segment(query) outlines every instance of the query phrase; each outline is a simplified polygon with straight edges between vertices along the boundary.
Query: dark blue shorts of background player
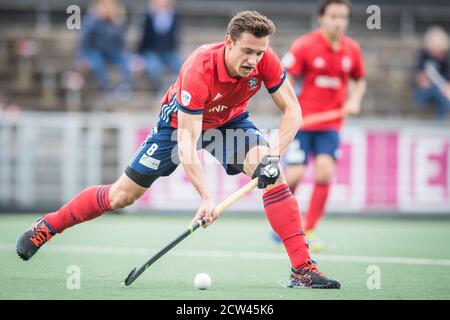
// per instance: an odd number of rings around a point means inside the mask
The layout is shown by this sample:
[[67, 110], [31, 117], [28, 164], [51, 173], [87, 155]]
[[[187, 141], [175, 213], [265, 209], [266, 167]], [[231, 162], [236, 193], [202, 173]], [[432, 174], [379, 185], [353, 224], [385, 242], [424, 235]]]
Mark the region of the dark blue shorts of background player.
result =
[[314, 156], [322, 154], [330, 155], [336, 161], [339, 157], [340, 137], [338, 131], [332, 130], [326, 131], [299, 131], [296, 135], [294, 140], [289, 147], [284, 158], [285, 165], [307, 165], [309, 155]]

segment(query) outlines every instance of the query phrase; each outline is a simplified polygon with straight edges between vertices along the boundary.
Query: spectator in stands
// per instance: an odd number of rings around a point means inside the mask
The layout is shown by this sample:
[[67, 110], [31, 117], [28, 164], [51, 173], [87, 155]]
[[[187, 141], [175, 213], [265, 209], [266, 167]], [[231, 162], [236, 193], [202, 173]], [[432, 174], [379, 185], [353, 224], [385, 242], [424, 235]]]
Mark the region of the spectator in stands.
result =
[[419, 53], [415, 73], [415, 81], [414, 96], [417, 103], [421, 105], [425, 105], [435, 104], [436, 108], [436, 118], [441, 119], [445, 119], [447, 111], [450, 111], [450, 70], [449, 63], [450, 59], [449, 46], [449, 37], [445, 31], [439, 27], [431, 27], [425, 32], [423, 43], [423, 47]]
[[145, 68], [148, 75], [152, 81], [154, 91], [159, 92], [163, 84], [162, 77], [165, 66], [169, 69], [174, 76], [177, 74], [181, 66], [181, 61], [177, 52], [177, 42], [178, 22], [179, 18], [175, 10], [175, 0], [149, 0], [148, 5], [148, 11], [146, 15], [141, 40], [138, 48], [139, 54], [145, 59]]
[[93, 3], [92, 11], [86, 18], [82, 30], [79, 46], [79, 65], [83, 70], [87, 70], [93, 73], [98, 83], [104, 92], [109, 92], [113, 89], [108, 78], [107, 65], [113, 65], [119, 68], [121, 76], [121, 81], [116, 91], [121, 97], [128, 96], [131, 92], [131, 83], [132, 79], [127, 54], [125, 50], [125, 9], [119, 0], [98, 0]]

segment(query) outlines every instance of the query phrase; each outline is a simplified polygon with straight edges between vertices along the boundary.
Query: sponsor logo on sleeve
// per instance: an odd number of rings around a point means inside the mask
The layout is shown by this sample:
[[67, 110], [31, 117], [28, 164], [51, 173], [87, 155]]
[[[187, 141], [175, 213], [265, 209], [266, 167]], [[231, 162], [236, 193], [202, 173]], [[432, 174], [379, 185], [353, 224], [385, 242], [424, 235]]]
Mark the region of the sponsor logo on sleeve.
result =
[[296, 61], [295, 57], [292, 53], [288, 52], [283, 57], [281, 62], [285, 68], [290, 68], [294, 66]]
[[183, 106], [188, 106], [190, 104], [191, 98], [192, 97], [190, 93], [188, 91], [184, 90], [182, 90], [181, 93], [181, 102]]

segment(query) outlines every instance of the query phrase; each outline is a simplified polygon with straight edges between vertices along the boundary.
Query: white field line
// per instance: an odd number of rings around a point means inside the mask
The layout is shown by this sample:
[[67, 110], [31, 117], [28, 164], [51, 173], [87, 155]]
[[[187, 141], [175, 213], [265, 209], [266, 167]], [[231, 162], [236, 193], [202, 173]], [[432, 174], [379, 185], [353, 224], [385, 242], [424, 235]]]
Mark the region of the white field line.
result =
[[[429, 265], [450, 266], [450, 259], [431, 259], [415, 258], [393, 257], [361, 256], [336, 255], [322, 254], [316, 254], [312, 257], [318, 261], [346, 262], [367, 263], [407, 264], [408, 265]], [[156, 249], [97, 246], [54, 245], [50, 244], [40, 250], [48, 252], [73, 253], [80, 254], [98, 254], [121, 255], [137, 255], [149, 257], [157, 251]], [[166, 253], [173, 256], [196, 257], [231, 258], [271, 260], [288, 260], [286, 253], [255, 252], [239, 251], [235, 252], [231, 251], [205, 250], [178, 250], [174, 249]], [[15, 251], [15, 244], [0, 243], [0, 251]]]

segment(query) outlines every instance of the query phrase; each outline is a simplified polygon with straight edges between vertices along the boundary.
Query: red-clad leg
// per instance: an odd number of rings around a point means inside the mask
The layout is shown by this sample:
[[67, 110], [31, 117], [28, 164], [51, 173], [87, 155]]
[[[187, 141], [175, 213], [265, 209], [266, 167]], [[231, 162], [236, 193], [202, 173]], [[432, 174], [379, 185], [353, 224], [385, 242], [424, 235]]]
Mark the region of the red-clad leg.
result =
[[309, 207], [305, 216], [305, 231], [313, 230], [316, 227], [317, 223], [321, 218], [323, 216], [325, 207], [329, 192], [329, 183], [316, 183], [312, 194], [310, 202]]
[[44, 221], [57, 233], [61, 233], [66, 229], [82, 222], [94, 219], [106, 212], [111, 210], [111, 207], [109, 199], [109, 195], [110, 185], [101, 185], [99, 186], [91, 186], [84, 190], [57, 211], [52, 213], [47, 214], [44, 218]]
[[297, 201], [291, 192], [287, 184], [281, 184], [265, 192], [263, 196], [264, 206], [267, 217], [273, 229], [281, 239], [290, 259], [293, 268], [299, 268], [304, 265], [307, 261], [311, 260], [308, 248], [302, 228], [300, 209]]

